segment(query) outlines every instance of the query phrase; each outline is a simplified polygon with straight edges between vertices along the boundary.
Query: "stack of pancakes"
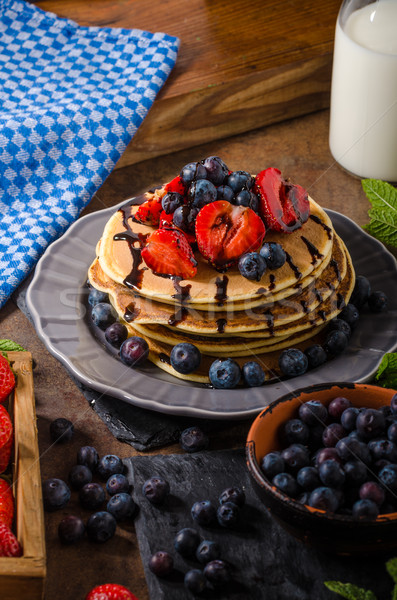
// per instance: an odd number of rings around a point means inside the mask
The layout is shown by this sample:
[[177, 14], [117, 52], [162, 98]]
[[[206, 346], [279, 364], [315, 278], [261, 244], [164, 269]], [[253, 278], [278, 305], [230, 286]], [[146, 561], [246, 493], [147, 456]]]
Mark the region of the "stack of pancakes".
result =
[[[159, 367], [177, 377], [207, 384], [209, 367], [216, 358], [233, 358], [242, 366], [246, 361], [257, 360], [264, 369], [267, 381], [279, 376], [278, 358], [281, 350], [288, 347], [301, 348], [323, 341], [327, 323], [336, 316], [348, 302], [355, 283], [354, 271], [350, 256], [343, 242], [336, 233], [328, 216], [320, 206], [310, 198], [310, 217], [302, 227], [289, 234], [268, 231], [264, 241], [281, 243], [287, 255], [287, 262], [277, 270], [267, 270], [259, 282], [248, 280], [241, 275], [237, 267], [233, 267], [224, 272], [218, 272], [196, 251], [195, 256], [198, 263], [197, 274], [192, 280], [183, 280], [174, 276], [159, 276], [147, 268], [141, 257], [140, 250], [153, 228], [136, 222], [134, 216], [139, 204], [161, 191], [157, 191], [129, 201], [113, 214], [105, 226], [102, 237], [97, 246], [97, 256], [89, 270], [89, 280], [92, 286], [107, 293], [122, 323], [127, 326], [129, 334], [143, 337], [149, 345], [149, 359]], [[191, 342], [202, 352], [200, 369], [188, 375], [181, 375], [172, 368], [169, 357], [173, 346], [182, 342]]]

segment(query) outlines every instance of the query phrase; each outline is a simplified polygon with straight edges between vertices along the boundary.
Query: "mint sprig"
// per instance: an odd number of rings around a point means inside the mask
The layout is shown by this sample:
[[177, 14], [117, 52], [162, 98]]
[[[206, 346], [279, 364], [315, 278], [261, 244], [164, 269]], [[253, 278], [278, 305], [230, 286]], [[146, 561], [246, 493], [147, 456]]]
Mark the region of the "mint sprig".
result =
[[353, 584], [346, 583], [342, 583], [337, 581], [325, 581], [324, 583], [327, 588], [345, 598], [348, 600], [377, 600], [376, 596], [374, 595], [372, 591], [361, 588]]
[[375, 375], [375, 380], [380, 386], [389, 388], [393, 389], [397, 389], [397, 353], [386, 353], [383, 357], [381, 362]]
[[25, 350], [22, 346], [15, 342], [11, 340], [7, 339], [0, 339], [0, 352], [21, 351], [25, 351]]
[[390, 184], [381, 180], [373, 179], [363, 179], [362, 186], [367, 197], [371, 204], [371, 208], [368, 212], [370, 219], [370, 223], [364, 226], [365, 230], [382, 242], [397, 248], [397, 190]]

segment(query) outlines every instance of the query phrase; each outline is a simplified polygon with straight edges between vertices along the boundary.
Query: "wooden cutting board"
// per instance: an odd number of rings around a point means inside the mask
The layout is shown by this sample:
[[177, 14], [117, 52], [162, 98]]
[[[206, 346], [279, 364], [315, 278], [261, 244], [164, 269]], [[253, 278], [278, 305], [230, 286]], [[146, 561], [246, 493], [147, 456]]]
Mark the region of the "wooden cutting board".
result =
[[266, 0], [150, 0], [99, 0], [82, 2], [78, 0], [41, 0], [34, 2], [41, 8], [74, 20], [83, 25], [90, 25], [146, 29], [150, 31], [161, 31], [180, 37], [181, 45], [176, 66], [141, 127], [117, 165], [121, 167], [149, 158], [254, 129], [276, 122], [328, 107], [334, 34], [335, 26], [340, 0]]

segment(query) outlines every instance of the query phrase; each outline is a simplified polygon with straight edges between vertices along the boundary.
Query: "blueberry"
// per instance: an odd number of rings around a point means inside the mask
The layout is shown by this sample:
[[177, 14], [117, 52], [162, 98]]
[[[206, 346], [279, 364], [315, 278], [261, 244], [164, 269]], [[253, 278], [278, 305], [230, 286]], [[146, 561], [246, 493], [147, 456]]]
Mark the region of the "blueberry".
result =
[[386, 424], [385, 418], [382, 412], [375, 409], [367, 408], [362, 411], [357, 415], [356, 425], [357, 430], [360, 435], [367, 439], [374, 438], [380, 435], [384, 432]]
[[395, 393], [391, 399], [390, 406], [392, 414], [393, 414], [397, 415], [397, 392], [396, 395]]
[[250, 197], [249, 208], [251, 208], [254, 212], [258, 213], [259, 211], [259, 199], [257, 195], [251, 190], [250, 191]]
[[286, 260], [286, 254], [281, 244], [273, 242], [265, 242], [260, 250], [260, 255], [265, 259], [268, 269], [275, 270], [282, 267]]
[[329, 322], [328, 329], [330, 331], [339, 331], [343, 332], [346, 336], [348, 338], [350, 338], [351, 334], [351, 328], [349, 324], [345, 321], [342, 319], [338, 318], [334, 318]]
[[106, 328], [105, 333], [105, 338], [108, 343], [117, 348], [119, 348], [123, 342], [127, 339], [128, 333], [126, 326], [121, 323], [117, 321]]
[[354, 460], [358, 460], [368, 465], [371, 461], [371, 454], [369, 449], [367, 445], [363, 442], [350, 436], [342, 437], [336, 444], [336, 449], [343, 462], [344, 461]]
[[199, 209], [197, 208], [193, 208], [189, 205], [184, 205], [176, 209], [173, 214], [173, 224], [184, 231], [189, 232], [193, 232], [195, 227], [195, 222]]
[[139, 365], [143, 363], [147, 358], [149, 353], [149, 348], [147, 342], [142, 338], [138, 336], [131, 336], [125, 340], [122, 344], [120, 348], [120, 358], [123, 363], [130, 367], [134, 367]]
[[219, 559], [211, 561], [205, 566], [204, 570], [204, 574], [207, 579], [215, 586], [222, 585], [230, 582], [231, 578], [231, 574], [229, 565], [225, 562]]
[[201, 180], [193, 181], [191, 184], [188, 191], [188, 196], [190, 200], [192, 206], [196, 208], [201, 208], [210, 203], [214, 202], [217, 198], [217, 191], [215, 186], [209, 181], [204, 179], [199, 179]]
[[170, 491], [169, 482], [158, 476], [154, 476], [145, 481], [142, 488], [142, 492], [148, 501], [155, 505], [159, 505], [163, 503], [168, 495]]
[[234, 171], [227, 177], [226, 184], [232, 188], [235, 194], [242, 190], [244, 188], [251, 189], [253, 182], [253, 178], [248, 172], [244, 171]]
[[167, 192], [163, 197], [161, 201], [162, 207], [164, 211], [167, 215], [172, 213], [178, 208], [184, 204], [184, 199], [182, 195], [177, 192]]
[[359, 312], [357, 308], [351, 303], [348, 303], [342, 310], [339, 314], [339, 318], [347, 322], [350, 326], [352, 329], [356, 325], [359, 319]]
[[308, 360], [308, 368], [312, 369], [322, 365], [327, 361], [327, 353], [321, 345], [317, 344], [313, 344], [304, 350], [304, 352]]
[[176, 345], [172, 348], [170, 355], [171, 366], [179, 373], [188, 374], [198, 369], [201, 361], [201, 354], [197, 347], [190, 343], [184, 342]]
[[219, 524], [223, 527], [232, 527], [238, 522], [240, 514], [240, 508], [233, 502], [227, 501], [220, 505], [217, 510], [217, 519]]
[[301, 444], [293, 444], [285, 448], [281, 453], [282, 457], [286, 466], [286, 470], [289, 472], [295, 473], [299, 470], [305, 466], [309, 465], [310, 461], [310, 457], [309, 452], [307, 448]]
[[74, 465], [69, 473], [68, 479], [70, 484], [73, 489], [78, 490], [86, 484], [92, 482], [92, 474], [91, 470], [87, 467], [83, 465]]
[[99, 302], [93, 307], [91, 312], [91, 316], [93, 323], [101, 329], [104, 330], [117, 320], [117, 314], [115, 310], [109, 303]]
[[234, 191], [229, 186], [225, 185], [220, 185], [217, 189], [217, 199], [220, 200], [225, 200], [231, 203], [233, 203], [232, 202], [234, 198]]
[[281, 436], [287, 444], [294, 444], [292, 443], [304, 444], [308, 441], [310, 432], [308, 425], [299, 419], [290, 419], [284, 423], [281, 432]]
[[256, 387], [260, 386], [264, 383], [265, 379], [265, 375], [264, 371], [262, 367], [258, 362], [254, 361], [249, 361], [243, 364], [242, 370], [242, 374], [245, 384], [249, 387]]
[[341, 396], [333, 398], [328, 407], [328, 412], [331, 417], [336, 420], [340, 419], [343, 412], [348, 408], [352, 406], [351, 400]]
[[106, 483], [106, 489], [109, 495], [117, 494], [122, 492], [129, 493], [131, 487], [128, 480], [126, 476], [122, 474], [117, 473], [110, 476]]
[[371, 312], [378, 313], [386, 311], [388, 307], [388, 299], [385, 293], [381, 291], [375, 291], [370, 294], [368, 298], [368, 306]]
[[204, 527], [213, 525], [216, 520], [216, 509], [210, 500], [204, 500], [202, 501], [198, 501], [194, 503], [191, 509], [191, 515], [194, 520], [200, 525]]
[[166, 577], [170, 575], [173, 571], [174, 566], [174, 562], [172, 557], [167, 551], [160, 550], [152, 555], [149, 561], [149, 568], [152, 573], [159, 577]]
[[100, 511], [92, 514], [87, 521], [86, 529], [89, 540], [98, 543], [103, 543], [113, 537], [115, 533], [117, 525], [115, 518], [107, 511]]
[[334, 460], [340, 464], [342, 463], [340, 456], [339, 456], [335, 447], [328, 447], [320, 449], [317, 453], [316, 453], [314, 461], [317, 468], [320, 464], [326, 460]]
[[209, 443], [209, 439], [207, 435], [197, 426], [192, 426], [182, 431], [179, 441], [182, 449], [187, 452], [191, 453], [200, 451], [204, 450], [208, 447]]
[[80, 540], [83, 536], [85, 531], [85, 527], [84, 523], [80, 517], [72, 515], [68, 515], [61, 520], [58, 526], [58, 536], [61, 542], [66, 545], [73, 544]]
[[387, 436], [389, 440], [396, 444], [397, 444], [397, 422], [392, 422], [394, 423], [391, 423], [387, 430]]
[[245, 493], [241, 488], [237, 487], [229, 487], [222, 491], [219, 497], [219, 503], [222, 504], [226, 502], [232, 502], [241, 508], [245, 503]]
[[339, 503], [338, 497], [334, 490], [326, 486], [320, 486], [312, 491], [309, 498], [309, 506], [326, 511], [334, 512], [337, 510]]
[[324, 430], [324, 425], [319, 423], [310, 427], [309, 439], [307, 445], [311, 451], [317, 450], [323, 446], [322, 439], [323, 434]]
[[105, 455], [99, 460], [96, 470], [98, 475], [103, 481], [107, 481], [111, 475], [118, 473], [122, 474], [124, 470], [124, 466], [122, 460], [118, 456], [111, 454]]
[[217, 542], [209, 540], [203, 540], [199, 545], [196, 550], [195, 554], [197, 559], [201, 564], [205, 564], [220, 557], [221, 551], [219, 544]]
[[347, 407], [343, 412], [340, 418], [341, 424], [346, 431], [351, 431], [355, 430], [357, 417], [359, 413], [359, 409], [355, 407]]
[[200, 537], [198, 533], [195, 529], [187, 527], [178, 531], [174, 539], [174, 548], [181, 556], [186, 557], [190, 557], [195, 555], [197, 549], [200, 543]]
[[230, 358], [225, 359], [216, 359], [211, 365], [209, 371], [209, 379], [214, 388], [223, 389], [228, 389], [235, 388], [239, 383], [241, 376], [241, 371], [237, 362]]
[[203, 164], [199, 162], [193, 162], [189, 163], [183, 167], [180, 173], [180, 177], [185, 184], [186, 185], [190, 184], [193, 180], [204, 179], [207, 177], [207, 172]]
[[133, 499], [130, 494], [124, 492], [120, 492], [112, 496], [108, 502], [106, 510], [118, 521], [122, 521], [131, 517], [135, 514], [136, 509], [136, 505]]
[[94, 288], [91, 288], [88, 297], [88, 303], [92, 306], [94, 306], [99, 303], [105, 303], [109, 301], [108, 294], [105, 292], [98, 290]]
[[261, 469], [265, 475], [269, 480], [272, 480], [274, 476], [285, 471], [285, 464], [280, 452], [274, 451], [265, 455], [261, 463]]
[[251, 252], [242, 255], [238, 262], [238, 268], [241, 275], [246, 278], [250, 280], [260, 281], [262, 276], [266, 270], [266, 263], [264, 259], [256, 252]]
[[368, 473], [367, 468], [365, 464], [358, 460], [347, 461], [344, 465], [344, 470], [347, 484], [355, 486], [360, 485], [366, 481], [368, 477]]
[[238, 192], [235, 196], [234, 200], [234, 204], [238, 206], [250, 207], [251, 201], [251, 194], [250, 190], [246, 189], [242, 189], [242, 190]]
[[311, 491], [316, 488], [320, 486], [321, 484], [319, 477], [317, 468], [310, 466], [305, 466], [298, 471], [296, 478], [298, 483], [303, 489], [307, 491]]
[[206, 579], [203, 572], [198, 569], [192, 569], [187, 571], [184, 577], [184, 585], [187, 590], [193, 594], [199, 595], [205, 590], [206, 586]]
[[291, 474], [287, 473], [279, 473], [274, 477], [272, 481], [273, 485], [277, 487], [280, 491], [293, 498], [295, 498], [298, 494], [298, 487], [297, 483], [295, 479]]
[[291, 348], [282, 351], [279, 357], [279, 366], [282, 374], [288, 377], [293, 377], [301, 375], [305, 373], [308, 367], [308, 360], [305, 354], [301, 350], [293, 348]]
[[393, 464], [389, 464], [384, 467], [379, 471], [378, 475], [378, 479], [383, 486], [389, 491], [395, 495], [397, 492], [397, 465]]
[[94, 447], [90, 446], [84, 446], [79, 449], [77, 456], [77, 464], [84, 465], [88, 467], [92, 472], [95, 471], [99, 461], [99, 456], [97, 451]]
[[371, 500], [376, 503], [378, 507], [382, 505], [385, 499], [385, 491], [377, 482], [373, 481], [369, 481], [362, 484], [359, 491], [359, 495], [361, 499], [366, 499]]
[[311, 400], [300, 405], [298, 412], [300, 419], [305, 423], [310, 426], [320, 423], [322, 426], [326, 423], [328, 416], [328, 412], [326, 407], [320, 401], [316, 400]]
[[329, 332], [326, 337], [323, 347], [328, 357], [335, 357], [342, 353], [346, 349], [348, 345], [349, 341], [346, 335], [341, 331], [335, 330]]
[[356, 277], [355, 284], [351, 298], [351, 303], [359, 309], [361, 309], [365, 305], [371, 292], [371, 288], [370, 283], [366, 277], [360, 275]]
[[56, 478], [51, 478], [44, 481], [42, 487], [43, 501], [44, 509], [48, 512], [55, 511], [64, 507], [69, 502], [71, 495], [70, 489], [64, 481]]
[[345, 474], [342, 467], [336, 462], [332, 460], [327, 460], [322, 463], [319, 467], [318, 471], [320, 479], [323, 485], [329, 487], [338, 488], [342, 487], [345, 481]]
[[223, 183], [225, 179], [228, 174], [229, 169], [221, 158], [217, 156], [210, 156], [205, 159], [203, 163], [207, 173], [207, 179], [212, 182], [215, 186], [219, 186]]
[[354, 519], [363, 520], [372, 520], [376, 519], [379, 513], [379, 509], [376, 503], [371, 500], [367, 499], [360, 499], [353, 504], [352, 511], [352, 515]]
[[73, 438], [74, 428], [73, 423], [69, 420], [65, 418], [57, 418], [50, 423], [50, 436], [52, 441], [58, 443], [63, 443], [71, 440], [72, 436]]
[[96, 510], [100, 508], [103, 504], [106, 497], [104, 489], [96, 482], [86, 483], [80, 490], [79, 493], [79, 500], [82, 507], [91, 510]]
[[385, 459], [392, 463], [397, 463], [397, 447], [394, 443], [387, 439], [375, 439], [377, 440], [372, 440], [368, 443], [368, 447], [370, 450], [374, 461], [377, 461], [381, 459]]

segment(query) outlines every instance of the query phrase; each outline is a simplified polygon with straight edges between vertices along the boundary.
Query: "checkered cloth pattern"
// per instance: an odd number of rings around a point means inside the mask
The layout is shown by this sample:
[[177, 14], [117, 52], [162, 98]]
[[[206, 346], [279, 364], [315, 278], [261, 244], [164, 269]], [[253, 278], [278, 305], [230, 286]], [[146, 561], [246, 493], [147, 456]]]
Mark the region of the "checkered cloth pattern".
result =
[[30, 271], [49, 243], [61, 235], [78, 216], [111, 171], [143, 120], [175, 63], [180, 40], [163, 33], [151, 33], [147, 31], [77, 26], [73, 21], [59, 18], [21, 0], [0, 0], [0, 308]]

